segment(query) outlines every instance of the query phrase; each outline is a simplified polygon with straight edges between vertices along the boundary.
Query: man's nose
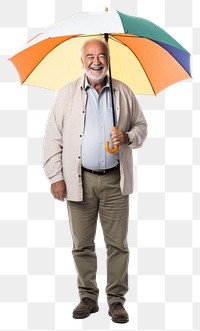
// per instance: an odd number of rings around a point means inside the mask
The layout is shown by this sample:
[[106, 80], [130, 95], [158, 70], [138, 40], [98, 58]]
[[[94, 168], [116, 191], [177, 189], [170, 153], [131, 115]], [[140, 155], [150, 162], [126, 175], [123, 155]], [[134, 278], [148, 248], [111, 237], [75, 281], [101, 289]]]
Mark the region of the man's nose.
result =
[[94, 62], [93, 60], [94, 64], [100, 64], [101, 63], [100, 60], [99, 56], [95, 56], [94, 58]]

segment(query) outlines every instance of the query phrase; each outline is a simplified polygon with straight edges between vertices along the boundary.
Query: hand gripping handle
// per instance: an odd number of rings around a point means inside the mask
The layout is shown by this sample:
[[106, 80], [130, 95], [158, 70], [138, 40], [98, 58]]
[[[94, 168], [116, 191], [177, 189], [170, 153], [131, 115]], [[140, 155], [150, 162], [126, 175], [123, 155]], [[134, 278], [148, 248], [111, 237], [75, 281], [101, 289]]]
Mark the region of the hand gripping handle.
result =
[[[118, 145], [114, 145], [114, 148], [112, 149], [110, 149], [109, 145], [109, 141], [106, 141], [105, 144], [106, 151], [112, 154], [116, 153], [118, 151], [119, 147]], [[117, 127], [113, 126], [112, 130], [116, 130], [116, 128]]]

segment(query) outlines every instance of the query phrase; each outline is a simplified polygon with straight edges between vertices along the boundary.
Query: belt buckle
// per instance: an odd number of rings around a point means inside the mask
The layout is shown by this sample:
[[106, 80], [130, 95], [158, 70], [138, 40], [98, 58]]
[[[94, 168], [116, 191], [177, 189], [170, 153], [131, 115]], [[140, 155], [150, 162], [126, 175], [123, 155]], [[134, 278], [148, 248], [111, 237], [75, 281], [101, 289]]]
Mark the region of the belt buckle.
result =
[[106, 173], [108, 171], [104, 170], [96, 170], [98, 171], [95, 170], [91, 172], [94, 174], [101, 175]]

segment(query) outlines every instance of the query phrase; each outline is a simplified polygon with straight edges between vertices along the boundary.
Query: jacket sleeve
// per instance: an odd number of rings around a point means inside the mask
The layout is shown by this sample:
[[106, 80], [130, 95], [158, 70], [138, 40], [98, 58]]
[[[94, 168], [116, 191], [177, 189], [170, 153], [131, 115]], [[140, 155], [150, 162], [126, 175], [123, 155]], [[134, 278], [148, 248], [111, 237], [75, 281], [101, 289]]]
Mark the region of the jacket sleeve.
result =
[[129, 142], [129, 147], [133, 149], [141, 147], [147, 136], [147, 123], [145, 118], [138, 101], [134, 94], [130, 90], [129, 92], [131, 95], [131, 106], [130, 104], [131, 109], [130, 113], [131, 115], [130, 128], [128, 132], [127, 133], [129, 138], [130, 144]]
[[63, 88], [62, 90], [58, 92], [56, 100], [53, 109], [50, 114], [47, 123], [44, 140], [43, 151], [43, 163], [44, 171], [51, 184], [61, 180], [63, 180], [62, 154], [63, 148], [63, 133], [62, 135], [63, 127], [64, 113], [66, 109], [66, 94]]

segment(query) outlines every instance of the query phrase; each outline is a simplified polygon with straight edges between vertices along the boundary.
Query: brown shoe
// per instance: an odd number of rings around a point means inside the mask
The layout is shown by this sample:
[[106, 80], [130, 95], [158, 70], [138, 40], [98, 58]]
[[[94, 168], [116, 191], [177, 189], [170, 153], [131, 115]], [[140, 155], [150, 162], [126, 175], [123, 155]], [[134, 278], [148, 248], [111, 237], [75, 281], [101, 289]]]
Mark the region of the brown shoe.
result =
[[125, 309], [122, 303], [116, 302], [109, 306], [109, 310], [108, 315], [112, 317], [112, 321], [116, 323], [127, 323], [129, 321], [129, 317], [128, 314]]
[[75, 308], [73, 311], [73, 315], [72, 313], [73, 318], [78, 319], [82, 319], [87, 317], [92, 313], [94, 313], [100, 310], [99, 309], [97, 302], [87, 297], [84, 297], [80, 302]]

